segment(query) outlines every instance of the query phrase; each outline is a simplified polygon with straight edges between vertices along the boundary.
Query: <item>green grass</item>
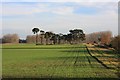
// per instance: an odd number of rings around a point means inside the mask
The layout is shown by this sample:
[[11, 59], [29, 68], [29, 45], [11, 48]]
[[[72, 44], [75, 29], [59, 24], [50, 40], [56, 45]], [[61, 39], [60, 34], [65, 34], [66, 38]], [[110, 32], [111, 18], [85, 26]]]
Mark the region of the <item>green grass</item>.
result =
[[3, 47], [2, 52], [3, 50], [3, 64], [2, 68], [3, 72], [3, 77], [6, 78], [45, 78], [89, 78], [93, 79], [114, 78], [118, 78], [116, 69], [107, 69], [102, 65], [95, 59], [91, 56], [88, 53], [84, 45], [80, 44], [82, 45], [39, 45], [37, 46], [33, 44], [18, 44], [10, 45], [4, 44]]

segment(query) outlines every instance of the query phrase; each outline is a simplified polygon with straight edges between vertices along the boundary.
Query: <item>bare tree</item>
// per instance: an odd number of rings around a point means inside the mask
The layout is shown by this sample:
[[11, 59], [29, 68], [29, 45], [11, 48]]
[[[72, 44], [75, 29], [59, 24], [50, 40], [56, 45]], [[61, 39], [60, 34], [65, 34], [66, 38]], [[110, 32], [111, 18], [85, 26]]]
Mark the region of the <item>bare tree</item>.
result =
[[113, 47], [117, 50], [120, 51], [120, 44], [119, 46], [120, 42], [120, 35], [119, 35], [115, 37], [114, 37], [111, 42], [112, 46]]
[[86, 35], [86, 42], [89, 43], [95, 43], [93, 42], [104, 44], [109, 44], [111, 41], [112, 36], [112, 32], [110, 31], [104, 31], [100, 32], [96, 32], [89, 34]]
[[27, 43], [36, 43], [36, 35], [28, 35], [26, 38]]
[[111, 42], [112, 32], [110, 31], [104, 31], [106, 32], [102, 32], [101, 35], [101, 43], [105, 44], [109, 44]]
[[45, 31], [41, 30], [40, 31], [40, 37], [41, 39], [40, 40], [41, 44], [44, 44], [43, 41], [44, 43]]
[[36, 33], [36, 46], [38, 43], [38, 36], [39, 28], [33, 28], [32, 31], [35, 35]]
[[19, 36], [16, 34], [7, 34], [5, 35], [4, 35], [2, 39], [3, 43], [19, 43]]

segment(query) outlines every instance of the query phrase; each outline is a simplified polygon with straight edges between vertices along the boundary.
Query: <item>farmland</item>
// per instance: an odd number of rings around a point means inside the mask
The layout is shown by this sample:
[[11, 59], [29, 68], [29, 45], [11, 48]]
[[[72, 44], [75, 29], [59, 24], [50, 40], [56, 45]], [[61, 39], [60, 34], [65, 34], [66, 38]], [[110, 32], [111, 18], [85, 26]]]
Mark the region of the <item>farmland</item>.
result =
[[3, 60], [2, 71], [3, 78], [69, 78], [94, 79], [106, 79], [110, 80], [115, 79], [113, 80], [118, 79], [118, 60], [119, 56], [115, 51], [107, 49], [104, 49], [96, 47], [89, 45], [86, 46], [86, 44], [76, 45], [71, 45], [67, 44], [61, 45], [37, 45], [37, 46], [33, 44], [4, 44], [2, 49], [3, 53], [2, 55]]

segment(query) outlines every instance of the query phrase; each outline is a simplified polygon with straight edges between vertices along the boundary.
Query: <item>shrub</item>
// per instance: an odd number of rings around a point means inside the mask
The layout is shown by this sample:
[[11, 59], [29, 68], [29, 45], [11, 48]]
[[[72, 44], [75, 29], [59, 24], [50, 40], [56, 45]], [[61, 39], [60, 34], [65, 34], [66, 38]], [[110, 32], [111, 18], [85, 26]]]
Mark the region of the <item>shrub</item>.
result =
[[120, 44], [119, 46], [120, 42], [120, 35], [119, 35], [115, 37], [114, 37], [112, 41], [111, 40], [112, 47], [119, 51], [120, 51]]

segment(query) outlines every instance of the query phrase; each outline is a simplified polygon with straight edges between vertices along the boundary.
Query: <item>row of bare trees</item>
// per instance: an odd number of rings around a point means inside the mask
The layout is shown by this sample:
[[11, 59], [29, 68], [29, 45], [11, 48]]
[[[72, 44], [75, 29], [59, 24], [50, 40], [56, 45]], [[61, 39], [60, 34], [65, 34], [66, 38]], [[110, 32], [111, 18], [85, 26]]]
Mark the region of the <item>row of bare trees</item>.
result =
[[86, 35], [86, 42], [89, 43], [93, 43], [106, 44], [110, 44], [112, 37], [112, 32], [110, 31], [104, 31], [100, 32], [97, 32], [89, 34]]
[[7, 34], [5, 35], [4, 35], [2, 39], [2, 43], [19, 43], [19, 36], [16, 34]]

